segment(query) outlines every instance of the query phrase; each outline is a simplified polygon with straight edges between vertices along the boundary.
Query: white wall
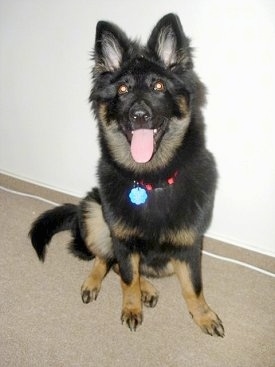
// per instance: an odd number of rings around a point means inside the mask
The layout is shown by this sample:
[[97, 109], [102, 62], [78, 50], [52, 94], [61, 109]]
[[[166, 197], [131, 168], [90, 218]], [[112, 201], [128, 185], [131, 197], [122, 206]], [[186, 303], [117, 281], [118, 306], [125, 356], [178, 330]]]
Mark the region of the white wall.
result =
[[112, 20], [117, 23], [133, 37], [138, 35], [145, 40], [156, 21], [164, 14], [171, 11], [178, 13], [181, 18], [186, 34], [192, 38], [195, 48], [196, 68], [209, 90], [208, 105], [205, 111], [207, 125], [208, 145], [217, 158], [220, 177], [213, 222], [209, 231], [210, 235], [244, 247], [275, 255], [275, 155], [273, 151], [275, 134], [274, 121], [275, 71], [275, 2], [271, 0], [161, 0], [155, 1], [103, 0], [99, 1], [85, 0], [0, 0], [0, 171], [7, 173], [81, 196], [92, 186], [96, 184], [95, 170], [98, 154], [96, 126], [87, 102], [90, 86], [90, 52], [92, 47], [96, 22], [100, 19]]

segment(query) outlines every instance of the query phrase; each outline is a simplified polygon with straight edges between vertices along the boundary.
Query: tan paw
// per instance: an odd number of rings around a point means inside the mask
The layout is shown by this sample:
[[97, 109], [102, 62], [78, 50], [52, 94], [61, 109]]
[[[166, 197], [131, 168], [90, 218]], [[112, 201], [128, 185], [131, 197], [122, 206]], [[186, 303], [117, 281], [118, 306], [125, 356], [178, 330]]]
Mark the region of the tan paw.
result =
[[155, 307], [158, 301], [158, 297], [159, 297], [157, 292], [153, 293], [149, 293], [146, 291], [141, 291], [141, 299], [143, 303], [146, 307], [151, 307], [151, 308]]
[[214, 336], [224, 337], [224, 328], [222, 322], [218, 316], [209, 308], [208, 310], [201, 314], [197, 315], [191, 315], [203, 332], [209, 335]]
[[81, 295], [83, 303], [85, 303], [87, 304], [91, 302], [96, 300], [100, 291], [101, 287], [101, 282], [96, 281], [92, 280], [94, 279], [88, 278], [83, 284], [81, 288]]
[[143, 315], [141, 309], [137, 308], [126, 308], [126, 307], [122, 310], [121, 319], [123, 325], [124, 321], [131, 331], [136, 331], [137, 327], [142, 324], [143, 319]]

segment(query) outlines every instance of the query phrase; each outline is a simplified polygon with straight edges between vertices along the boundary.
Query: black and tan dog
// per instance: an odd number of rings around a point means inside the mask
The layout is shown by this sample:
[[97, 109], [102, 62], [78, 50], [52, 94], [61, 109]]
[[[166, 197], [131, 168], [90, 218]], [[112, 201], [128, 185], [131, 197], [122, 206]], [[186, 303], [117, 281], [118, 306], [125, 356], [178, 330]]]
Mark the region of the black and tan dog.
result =
[[160, 277], [175, 273], [178, 277], [189, 312], [203, 331], [211, 335], [224, 336], [224, 330], [221, 321], [207, 304], [203, 296], [201, 272], [201, 248], [203, 236], [211, 220], [217, 176], [214, 159], [205, 147], [204, 126], [201, 108], [204, 102], [205, 89], [194, 71], [189, 41], [184, 34], [178, 16], [169, 13], [159, 21], [153, 30], [145, 47], [130, 39], [115, 25], [102, 21], [97, 25], [94, 55], [93, 84], [90, 99], [98, 124], [101, 155], [98, 166], [99, 187], [91, 191], [78, 206], [66, 204], [43, 213], [33, 224], [30, 233], [32, 243], [40, 259], [44, 260], [46, 246], [56, 232], [71, 229], [73, 238], [70, 248], [73, 253], [81, 258], [94, 259], [92, 270], [81, 289], [83, 302], [87, 303], [97, 298], [103, 279], [111, 267], [120, 275], [123, 298], [121, 319], [133, 330], [143, 321], [142, 304], [152, 307], [157, 304], [158, 294], [153, 286], [145, 277]]

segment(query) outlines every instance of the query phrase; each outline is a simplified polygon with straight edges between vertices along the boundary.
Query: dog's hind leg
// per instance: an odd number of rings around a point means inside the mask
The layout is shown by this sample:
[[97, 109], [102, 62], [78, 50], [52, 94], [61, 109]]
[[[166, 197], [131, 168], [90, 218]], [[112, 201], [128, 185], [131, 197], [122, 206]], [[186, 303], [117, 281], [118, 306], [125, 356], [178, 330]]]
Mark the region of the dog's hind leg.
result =
[[[140, 284], [141, 296], [141, 300], [146, 307], [151, 307], [151, 308], [155, 307], [158, 301], [159, 295], [158, 291], [156, 289], [151, 282], [150, 282], [145, 278], [142, 276], [140, 276]], [[119, 267], [116, 263], [113, 267], [114, 272], [118, 274], [120, 277]]]
[[110, 268], [110, 264], [106, 261], [98, 257], [95, 257], [92, 270], [88, 277], [84, 282], [81, 288], [81, 293], [82, 299], [84, 303], [88, 303], [96, 300], [98, 295], [101, 288], [101, 284], [104, 278], [108, 272]]
[[148, 280], [141, 276], [140, 278], [141, 298], [142, 301], [145, 306], [150, 307], [155, 307], [158, 301], [159, 294], [158, 293], [158, 292], [154, 286]]

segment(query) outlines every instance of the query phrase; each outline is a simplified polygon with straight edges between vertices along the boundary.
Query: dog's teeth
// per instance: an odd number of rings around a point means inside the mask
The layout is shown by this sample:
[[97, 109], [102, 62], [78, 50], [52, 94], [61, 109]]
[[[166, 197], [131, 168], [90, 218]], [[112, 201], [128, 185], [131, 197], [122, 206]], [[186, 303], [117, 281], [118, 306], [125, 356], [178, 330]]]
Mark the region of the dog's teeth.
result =
[[155, 129], [153, 131], [155, 135], [157, 133], [157, 129]]

